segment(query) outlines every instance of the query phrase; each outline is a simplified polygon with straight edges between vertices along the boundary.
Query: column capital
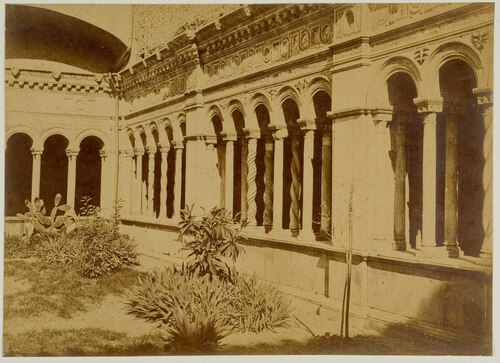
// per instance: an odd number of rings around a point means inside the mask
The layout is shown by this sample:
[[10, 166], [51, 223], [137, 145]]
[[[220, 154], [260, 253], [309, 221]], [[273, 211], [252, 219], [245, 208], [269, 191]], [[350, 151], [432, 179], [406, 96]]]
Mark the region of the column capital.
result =
[[224, 141], [231, 141], [233, 142], [237, 140], [237, 133], [235, 132], [222, 132], [221, 135]]
[[288, 135], [288, 130], [284, 127], [280, 127], [276, 125], [269, 125], [269, 129], [272, 130], [272, 135], [275, 140], [281, 140], [287, 137]]
[[476, 96], [478, 104], [483, 106], [489, 106], [493, 104], [493, 89], [491, 88], [475, 88], [471, 91], [473, 91], [474, 96]]
[[43, 148], [36, 148], [32, 147], [31, 149], [30, 147], [31, 154], [35, 156], [36, 155], [42, 155], [43, 153]]
[[416, 105], [419, 113], [435, 113], [442, 112], [443, 106], [443, 101], [441, 97], [436, 97], [438, 98], [416, 98], [413, 100], [415, 105]]
[[393, 115], [393, 106], [386, 105], [382, 105], [378, 107], [374, 107], [371, 111], [373, 122], [377, 125], [381, 123], [387, 123], [392, 121]]
[[170, 149], [170, 145], [163, 144], [159, 144], [158, 146], [158, 150], [163, 154], [164, 154], [168, 153]]
[[151, 155], [155, 153], [156, 153], [157, 149], [156, 146], [146, 146], [145, 149], [146, 152]]
[[299, 125], [300, 130], [305, 131], [311, 131], [316, 130], [317, 126], [316, 125], [316, 121], [313, 119], [298, 119], [297, 121], [298, 127]]
[[179, 149], [183, 149], [184, 147], [184, 142], [181, 140], [173, 140], [171, 143], [173, 148], [177, 150]]
[[260, 138], [260, 130], [257, 129], [245, 128], [243, 130], [245, 137], [245, 138], [250, 139], [256, 139]]
[[73, 149], [66, 149], [66, 155], [71, 159], [76, 156], [78, 155], [79, 151], [79, 149], [75, 149], [77, 148]]
[[145, 150], [144, 149], [134, 148], [134, 150], [133, 150], [136, 156], [143, 156], [145, 152]]

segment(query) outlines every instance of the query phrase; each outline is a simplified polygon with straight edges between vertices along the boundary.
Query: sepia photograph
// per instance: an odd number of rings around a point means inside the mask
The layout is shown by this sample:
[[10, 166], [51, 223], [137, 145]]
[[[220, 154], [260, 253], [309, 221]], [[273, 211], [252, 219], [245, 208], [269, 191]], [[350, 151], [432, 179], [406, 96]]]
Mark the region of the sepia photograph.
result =
[[359, 3], [117, 3], [90, 4], [4, 3], [4, 110], [3, 357], [286, 356], [378, 356], [493, 356], [493, 346], [493, 91], [495, 3], [491, 2]]

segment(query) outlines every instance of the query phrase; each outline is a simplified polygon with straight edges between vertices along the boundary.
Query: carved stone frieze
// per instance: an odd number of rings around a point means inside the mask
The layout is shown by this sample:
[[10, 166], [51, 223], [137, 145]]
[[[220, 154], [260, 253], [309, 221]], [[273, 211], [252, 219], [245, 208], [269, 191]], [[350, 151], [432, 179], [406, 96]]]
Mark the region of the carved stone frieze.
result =
[[476, 32], [472, 34], [471, 35], [471, 41], [473, 45], [478, 51], [482, 51], [485, 47], [490, 37], [490, 33], [487, 31], [479, 31], [481, 32]]
[[424, 48], [419, 49], [414, 52], [414, 57], [418, 64], [422, 65], [425, 61], [427, 57], [428, 57], [430, 53], [430, 49], [426, 47], [422, 47]]

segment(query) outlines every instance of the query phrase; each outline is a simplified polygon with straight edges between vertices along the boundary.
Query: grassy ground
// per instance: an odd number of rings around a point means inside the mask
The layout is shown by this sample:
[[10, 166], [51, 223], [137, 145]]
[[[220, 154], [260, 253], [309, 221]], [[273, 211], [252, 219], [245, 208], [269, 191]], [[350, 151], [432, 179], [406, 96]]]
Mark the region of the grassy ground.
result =
[[[34, 260], [17, 260], [5, 260], [4, 267], [4, 333], [3, 338], [4, 356], [44, 356], [163, 355], [172, 354], [166, 346], [159, 329], [154, 325], [127, 315], [124, 308], [124, 293], [137, 282], [137, 277], [144, 272], [145, 267], [123, 269], [113, 276], [100, 279], [86, 279], [67, 269], [57, 266], [44, 266]], [[381, 334], [352, 328], [350, 333], [355, 337], [344, 343], [336, 336], [325, 337], [326, 332], [339, 332], [339, 322], [334, 317], [323, 312], [319, 316], [316, 308], [299, 300], [292, 300], [295, 315], [313, 331], [315, 338], [299, 324], [294, 324], [286, 329], [258, 334], [250, 333], [234, 333], [223, 339], [223, 346], [218, 354], [407, 354], [411, 355], [460, 354], [479, 354], [469, 348], [459, 345], [453, 347], [448, 343], [439, 341], [434, 338], [416, 335]]]

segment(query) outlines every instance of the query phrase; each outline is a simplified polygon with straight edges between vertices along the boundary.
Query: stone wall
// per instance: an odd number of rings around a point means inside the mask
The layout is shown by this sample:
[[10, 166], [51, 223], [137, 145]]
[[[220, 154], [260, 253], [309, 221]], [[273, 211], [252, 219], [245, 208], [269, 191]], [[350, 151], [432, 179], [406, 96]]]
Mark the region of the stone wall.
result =
[[185, 29], [195, 30], [207, 23], [216, 19], [222, 14], [227, 14], [241, 5], [231, 4], [189, 5], [175, 4], [163, 5], [134, 5], [133, 45], [134, 53], [131, 57], [138, 57], [142, 54], [148, 55], [158, 49], [162, 48], [173, 38]]

